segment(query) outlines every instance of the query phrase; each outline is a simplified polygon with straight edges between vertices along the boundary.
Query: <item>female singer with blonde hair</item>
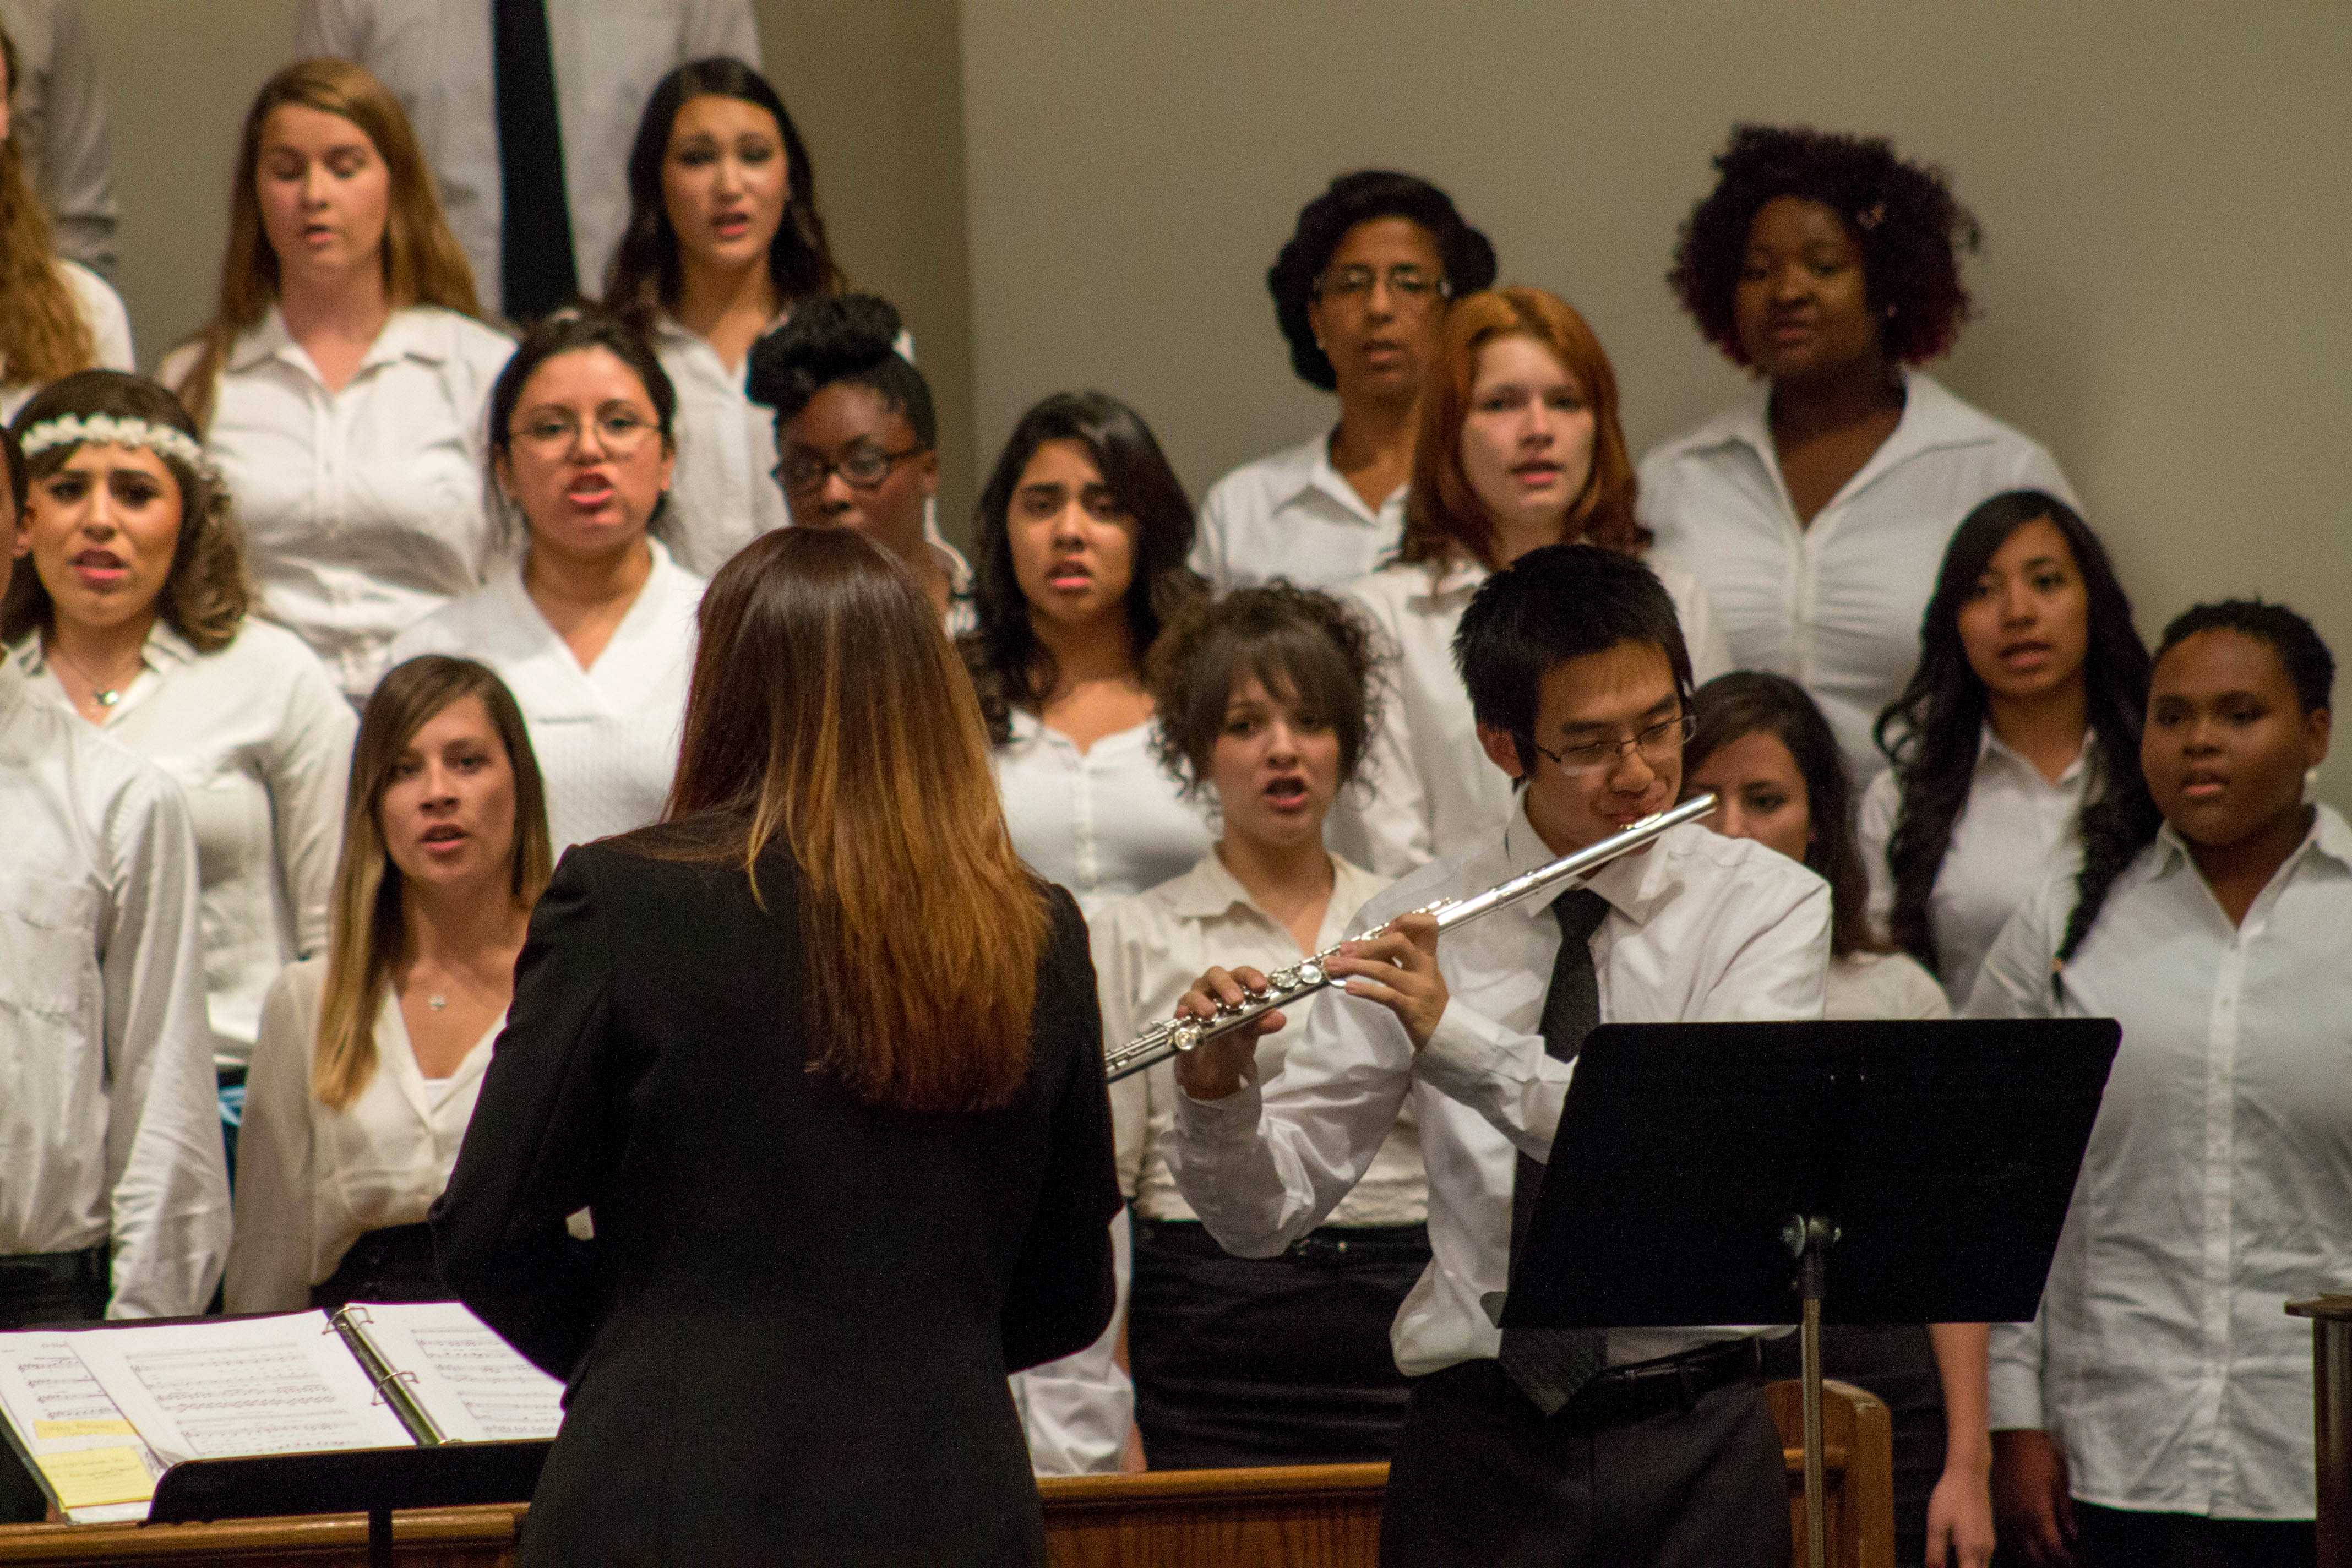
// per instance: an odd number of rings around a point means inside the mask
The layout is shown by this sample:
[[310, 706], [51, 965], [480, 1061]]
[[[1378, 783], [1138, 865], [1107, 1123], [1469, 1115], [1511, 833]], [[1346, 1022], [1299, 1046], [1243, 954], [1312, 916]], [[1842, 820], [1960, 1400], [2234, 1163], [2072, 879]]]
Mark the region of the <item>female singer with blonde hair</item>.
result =
[[386, 644], [397, 631], [481, 584], [491, 542], [482, 499], [478, 425], [487, 391], [510, 351], [507, 338], [481, 322], [467, 261], [444, 220], [432, 176], [399, 104], [373, 76], [346, 60], [321, 58], [290, 64], [264, 84], [247, 114], [231, 193], [228, 239], [214, 315], [194, 341], [169, 354], [158, 373], [196, 418], [240, 505], [256, 579], [273, 617], [309, 642], [354, 701], [362, 701], [383, 668]]
[[428, 655], [395, 668], [376, 689], [360, 724], [333, 889], [328, 952], [284, 971], [268, 996], [250, 1068], [226, 1302], [232, 1312], [339, 1307], [351, 1300], [445, 1300], [424, 1218], [447, 1179], [511, 991], [512, 966], [530, 906], [548, 879], [551, 859], [541, 784], [520, 711], [495, 673], [471, 661]]
[[[1423, 388], [1405, 527], [1397, 559], [1347, 587], [1396, 651], [1392, 694], [1370, 753], [1381, 787], [1360, 809], [1337, 811], [1334, 847], [1391, 878], [1449, 853], [1503, 823], [1511, 809], [1512, 782], [1485, 759], [1453, 653], [1454, 635], [1477, 586], [1528, 552], [1551, 543], [1583, 542], [1639, 559], [1650, 540], [1634, 517], [1635, 481], [1619, 420], [1616, 375], [1591, 325], [1567, 302], [1538, 289], [1508, 287], [1467, 296], [1449, 310]], [[1729, 659], [1704, 595], [1689, 575], [1661, 569], [1700, 681], [1729, 668]]]
[[[665, 824], [572, 850], [539, 906], [517, 973], [516, 1001], [435, 1227], [442, 1265], [461, 1299], [542, 1367], [571, 1383], [566, 1423], [539, 1483], [518, 1562], [1045, 1562], [1045, 1532], [1006, 1373], [1089, 1344], [1112, 1314], [1108, 1222], [1118, 1208], [1093, 975], [1076, 905], [1021, 866], [996, 802], [979, 708], [925, 595], [880, 549], [849, 531], [786, 529], [762, 536], [730, 561], [708, 589], [677, 782]], [[594, 1241], [571, 1244], [564, 1220], [585, 1205]]]

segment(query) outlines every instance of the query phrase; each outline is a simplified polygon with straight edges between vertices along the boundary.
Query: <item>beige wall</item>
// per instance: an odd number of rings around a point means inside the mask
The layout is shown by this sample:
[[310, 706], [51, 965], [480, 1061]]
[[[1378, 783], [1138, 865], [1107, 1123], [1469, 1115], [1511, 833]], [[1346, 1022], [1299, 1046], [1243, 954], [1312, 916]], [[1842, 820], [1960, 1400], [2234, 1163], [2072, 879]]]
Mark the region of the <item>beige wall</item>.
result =
[[[973, 489], [968, 278], [964, 263], [960, 75], [954, 0], [898, 0], [848, 6], [814, 0], [754, 0], [765, 62], [811, 150], [835, 251], [856, 284], [890, 296], [906, 314], [940, 404], [944, 468], [941, 515], [952, 532], [961, 531]], [[150, 366], [206, 318], [215, 289], [238, 127], [254, 91], [288, 57], [300, 0], [84, 0], [111, 110], [115, 187], [122, 214], [116, 279], [132, 315], [142, 365]]]
[[[1290, 376], [1262, 278], [1300, 205], [1339, 169], [1390, 164], [1436, 179], [1497, 244], [1504, 279], [1554, 289], [1582, 308], [1613, 353], [1636, 450], [1714, 411], [1744, 384], [1700, 342], [1662, 285], [1674, 236], [1732, 121], [1749, 118], [1875, 132], [1949, 169], [1989, 237], [1969, 275], [1979, 315], [1940, 374], [1957, 390], [2051, 446], [2120, 560], [2147, 635], [2195, 598], [2258, 591], [2304, 608], [2352, 664], [2352, 7], [2259, 0], [2244, 5], [2055, 6], [2022, 0], [1941, 6], [1733, 0], [1323, 4], [971, 0], [962, 14], [978, 426], [985, 451], [1035, 396], [1091, 384], [1129, 398], [1155, 426], [1195, 495], [1229, 466], [1315, 430], [1330, 405]], [[2331, 798], [2352, 804], [2352, 739], [2325, 775]]]

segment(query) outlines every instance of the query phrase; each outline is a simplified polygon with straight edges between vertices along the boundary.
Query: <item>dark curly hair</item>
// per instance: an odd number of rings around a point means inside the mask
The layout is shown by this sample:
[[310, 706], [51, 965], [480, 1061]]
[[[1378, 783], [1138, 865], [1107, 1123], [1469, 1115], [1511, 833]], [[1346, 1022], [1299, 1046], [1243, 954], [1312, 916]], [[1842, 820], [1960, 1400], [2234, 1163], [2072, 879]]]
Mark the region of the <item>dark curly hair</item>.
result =
[[1779, 739], [1789, 751], [1807, 790], [1811, 836], [1802, 862], [1829, 883], [1832, 895], [1832, 954], [1836, 957], [1890, 950], [1872, 930], [1868, 914], [1868, 877], [1854, 826], [1853, 784], [1843, 755], [1827, 720], [1811, 696], [1794, 681], [1776, 674], [1744, 669], [1719, 676], [1698, 688], [1692, 703], [1697, 724], [1683, 757], [1685, 795], [1696, 793], [1690, 780], [1715, 752], [1759, 731]]
[[1969, 311], [1969, 296], [1959, 280], [1958, 256], [1979, 248], [1982, 232], [1975, 217], [1953, 196], [1942, 170], [1898, 159], [1887, 141], [1794, 128], [1740, 125], [1714, 163], [1720, 175], [1715, 189], [1696, 206], [1681, 230], [1668, 282], [1707, 341], [1743, 367], [1749, 363], [1738, 340], [1733, 300], [1756, 215], [1769, 200], [1785, 195], [1819, 202], [1839, 215], [1862, 252], [1868, 300], [1881, 320], [1881, 340], [1888, 357], [1915, 364], [1929, 361], [1949, 350]]
[[1244, 676], [1255, 677], [1271, 693], [1289, 692], [1301, 714], [1311, 714], [1336, 732], [1339, 742], [1339, 785], [1354, 783], [1363, 764], [1368, 738], [1380, 721], [1380, 658], [1371, 629], [1360, 614], [1331, 595], [1276, 579], [1261, 586], [1237, 589], [1214, 601], [1199, 598], [1170, 620], [1146, 662], [1145, 678], [1155, 705], [1153, 745], [1156, 757], [1189, 797], [1202, 794], [1234, 685]]
[[992, 744], [1009, 742], [1013, 710], [1036, 710], [1056, 684], [1059, 671], [1051, 652], [1037, 637], [1013, 563], [1008, 514], [1022, 475], [1039, 447], [1052, 440], [1081, 442], [1136, 529], [1133, 574], [1124, 600], [1131, 642], [1139, 666], [1144, 664], [1168, 622], [1207, 589], [1186, 563], [1195, 532], [1191, 502], [1150, 428], [1135, 410], [1105, 393], [1087, 391], [1054, 394], [1029, 409], [1011, 433], [975, 508], [975, 607], [978, 626], [959, 641], [975, 685]]
[[747, 393], [752, 400], [772, 408], [778, 428], [795, 416], [826, 385], [845, 382], [866, 387], [879, 396], [886, 406], [904, 416], [924, 447], [936, 446], [937, 419], [929, 381], [896, 348], [903, 329], [899, 313], [888, 300], [869, 294], [843, 294], [810, 300], [779, 328], [756, 341], [748, 357]]
[[[255, 599], [246, 565], [244, 539], [226, 485], [209, 463], [193, 466], [173, 454], [156, 452], [178, 488], [182, 514], [173, 561], [154, 604], [158, 615], [200, 653], [215, 652], [234, 642]], [[59, 417], [101, 416], [146, 421], [202, 440], [194, 420], [173, 393], [148, 378], [108, 369], [91, 369], [67, 375], [41, 390], [17, 412], [7, 450], [10, 490], [21, 521], [31, 485], [61, 470], [85, 443], [78, 440], [49, 446], [25, 459], [19, 443], [36, 426]], [[12, 642], [32, 632], [52, 630], [56, 605], [28, 559], [13, 575], [0, 604], [0, 640]]]
[[1334, 368], [1317, 342], [1307, 316], [1314, 287], [1347, 233], [1359, 224], [1391, 216], [1409, 219], [1426, 230], [1437, 244], [1450, 296], [1456, 298], [1491, 287], [1496, 274], [1496, 255], [1484, 233], [1465, 223], [1445, 192], [1415, 175], [1369, 169], [1342, 174], [1301, 210], [1294, 233], [1267, 273], [1266, 281], [1297, 375], [1325, 392], [1337, 389]]
[[2087, 646], [2083, 668], [2089, 729], [2098, 744], [2097, 793], [2085, 798], [2079, 822], [2084, 858], [2081, 886], [2114, 877], [2154, 832], [2157, 814], [2137, 763], [2152, 663], [2134, 626], [2131, 605], [2098, 538], [2071, 506], [2042, 491], [2002, 492], [1979, 504], [1954, 531], [1922, 620], [1920, 660], [1908, 685], [1877, 720], [1874, 735], [1895, 768], [1901, 800], [1885, 854], [1894, 889], [1889, 931], [1897, 945], [1941, 977], [1928, 904], [1956, 825], [1967, 805], [1989, 705], [1987, 689], [1968, 660], [1958, 628], [1960, 609], [1995, 553], [2019, 528], [2045, 518], [2062, 533], [2084, 579], [2087, 602]]
[[699, 95], [738, 99], [766, 110], [776, 121], [786, 161], [786, 201], [781, 225], [768, 252], [768, 270], [779, 303], [788, 306], [809, 296], [839, 292], [846, 282], [830, 253], [824, 223], [816, 205], [814, 172], [804, 143], [775, 89], [759, 71], [732, 57], [713, 57], [679, 65], [662, 79], [646, 103], [626, 167], [631, 208], [629, 220], [606, 270], [604, 290], [607, 306], [629, 317], [638, 331], [647, 331], [656, 309], [677, 305], [684, 282], [679, 241], [669, 218], [662, 184], [662, 170], [675, 120], [688, 100]]

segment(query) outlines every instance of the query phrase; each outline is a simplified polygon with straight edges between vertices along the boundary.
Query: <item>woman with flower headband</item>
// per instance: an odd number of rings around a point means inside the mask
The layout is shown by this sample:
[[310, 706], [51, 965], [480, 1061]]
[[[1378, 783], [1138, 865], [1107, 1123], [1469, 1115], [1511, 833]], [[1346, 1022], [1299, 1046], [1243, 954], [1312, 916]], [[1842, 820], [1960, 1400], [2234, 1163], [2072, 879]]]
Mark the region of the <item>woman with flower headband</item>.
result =
[[1659, 559], [1696, 575], [1718, 612], [1735, 665], [1797, 679], [1824, 709], [1860, 786], [1886, 765], [1872, 741], [1872, 724], [1906, 680], [1919, 654], [1918, 626], [1947, 539], [1970, 507], [1999, 491], [2032, 488], [2074, 501], [2058, 467], [2041, 446], [1955, 397], [1916, 368], [1949, 350], [1969, 309], [1958, 256], [1977, 247], [1979, 230], [1937, 170], [1899, 159], [1885, 141], [1767, 126], [1740, 126], [1716, 163], [1720, 179], [1685, 223], [1669, 280], [1706, 339], [1762, 384], [1747, 402], [1647, 454], [1639, 469], [1642, 520], [1655, 532]]
[[10, 419], [38, 386], [92, 365], [129, 371], [134, 363], [130, 321], [119, 296], [95, 271], [57, 254], [51, 226], [9, 131], [7, 106], [14, 97], [19, 62], [14, 39], [0, 27], [0, 420]]
[[318, 659], [289, 632], [249, 616], [250, 594], [226, 488], [205, 458], [189, 416], [161, 385], [121, 372], [91, 369], [54, 383], [25, 406], [16, 426], [26, 456], [29, 498], [17, 550], [22, 561], [0, 605], [0, 637], [34, 691], [158, 764], [183, 786], [194, 822], [200, 872], [205, 990], [224, 1121], [235, 1129], [266, 991], [282, 966], [322, 950], [354, 717]]
[[215, 314], [194, 341], [167, 355], [159, 374], [194, 416], [240, 503], [255, 578], [271, 616], [310, 644], [356, 705], [374, 685], [394, 635], [482, 583], [492, 548], [480, 485], [478, 420], [486, 393], [512, 345], [478, 319], [474, 279], [441, 211], [433, 179], [398, 102], [371, 74], [343, 59], [320, 58], [290, 65], [266, 82], [247, 114], [231, 196], [229, 235]]

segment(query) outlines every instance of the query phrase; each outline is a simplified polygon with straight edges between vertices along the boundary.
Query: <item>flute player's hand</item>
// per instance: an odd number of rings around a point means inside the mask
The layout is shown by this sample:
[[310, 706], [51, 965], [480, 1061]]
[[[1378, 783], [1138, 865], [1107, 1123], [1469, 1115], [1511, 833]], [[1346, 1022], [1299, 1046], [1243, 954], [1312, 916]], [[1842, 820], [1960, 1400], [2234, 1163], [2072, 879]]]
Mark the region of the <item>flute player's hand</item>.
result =
[[1450, 994], [1437, 963], [1438, 925], [1434, 916], [1423, 911], [1402, 915], [1374, 936], [1344, 942], [1326, 967], [1327, 973], [1342, 981], [1349, 994], [1378, 1002], [1397, 1016], [1416, 1053], [1427, 1045], [1445, 1010]]
[[[1221, 1100], [1239, 1091], [1253, 1077], [1257, 1039], [1284, 1026], [1284, 1015], [1276, 1011], [1264, 1014], [1226, 1034], [1203, 1041], [1174, 1058], [1174, 1072], [1180, 1089], [1199, 1100]], [[1221, 1005], [1237, 1005], [1268, 989], [1269, 982], [1263, 973], [1246, 966], [1232, 971], [1212, 966], [1180, 1000], [1175, 1010], [1178, 1017], [1213, 1018]]]

